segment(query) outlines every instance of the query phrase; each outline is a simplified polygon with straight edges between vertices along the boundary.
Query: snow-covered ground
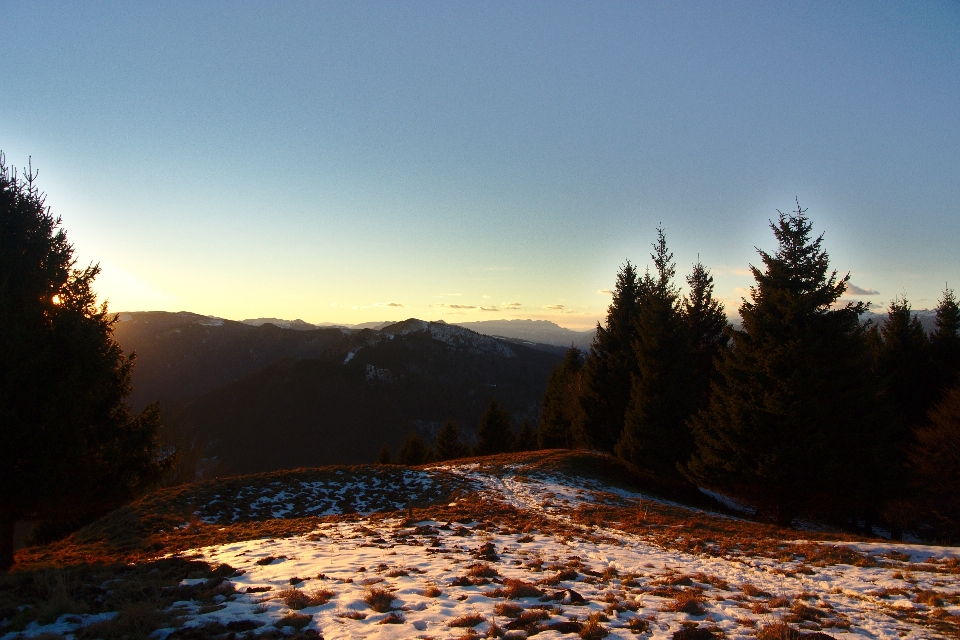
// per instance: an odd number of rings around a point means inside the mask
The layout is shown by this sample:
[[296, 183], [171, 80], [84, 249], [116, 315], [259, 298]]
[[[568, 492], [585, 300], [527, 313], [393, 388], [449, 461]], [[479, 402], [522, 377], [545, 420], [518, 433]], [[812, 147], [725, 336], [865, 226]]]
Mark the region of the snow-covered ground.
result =
[[[197, 558], [237, 569], [214, 608], [185, 600], [172, 605], [188, 628], [294, 631], [289, 624], [319, 632], [326, 638], [461, 638], [473, 631], [483, 636], [495, 625], [505, 637], [568, 638], [579, 631], [585, 638], [598, 625], [613, 638], [670, 638], [685, 626], [713, 630], [714, 637], [755, 638], [759, 629], [785, 619], [795, 628], [816, 630], [835, 638], [936, 638], [941, 631], [928, 623], [933, 619], [956, 620], [960, 613], [960, 576], [955, 570], [958, 554], [954, 548], [888, 543], [840, 543], [881, 559], [881, 566], [800, 566], [797, 562], [764, 557], [734, 557], [680, 552], [614, 527], [577, 524], [569, 515], [578, 505], [603, 503], [639, 508], [649, 498], [592, 481], [555, 475], [485, 473], [476, 465], [436, 467], [437, 472], [458, 474], [477, 487], [485, 499], [502, 502], [537, 516], [524, 531], [490, 522], [403, 521], [400, 517], [362, 517], [349, 521], [323, 522], [310, 534], [281, 539], [258, 539], [194, 549]], [[278, 492], [270, 499], [258, 498], [275, 518], [289, 513], [287, 496]], [[63, 618], [54, 625], [28, 627], [25, 636], [50, 631], [67, 634], [78, 625]], [[432, 470], [410, 472], [410, 485], [426, 485]], [[342, 493], [342, 487], [303, 487], [306, 493]], [[382, 606], [370, 606], [378, 590], [389, 591]], [[363, 490], [376, 492], [376, 485], [349, 489], [363, 503]], [[171, 628], [153, 634], [159, 639], [176, 632]]]

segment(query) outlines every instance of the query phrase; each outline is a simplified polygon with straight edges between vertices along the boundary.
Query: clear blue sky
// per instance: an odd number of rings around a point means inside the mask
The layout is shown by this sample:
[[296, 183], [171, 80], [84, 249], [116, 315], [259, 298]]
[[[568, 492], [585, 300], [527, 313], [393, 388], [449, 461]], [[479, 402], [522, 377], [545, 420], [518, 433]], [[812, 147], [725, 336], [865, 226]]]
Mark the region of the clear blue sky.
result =
[[81, 260], [102, 263], [98, 290], [116, 310], [187, 310], [236, 319], [267, 316], [350, 323], [411, 317], [452, 321], [543, 317], [568, 327], [587, 327], [603, 316], [618, 265], [627, 258], [646, 266], [656, 224], [662, 223], [682, 276], [699, 253], [732, 311], [751, 280], [746, 265], [758, 262], [754, 247], [775, 248], [766, 220], [801, 200], [837, 267], [859, 287], [881, 293], [860, 298], [881, 305], [904, 292], [917, 308], [932, 307], [947, 281], [960, 291], [960, 2], [629, 2], [57, 3], [0, 1], [0, 147], [18, 168], [31, 156], [52, 210], [61, 217]]

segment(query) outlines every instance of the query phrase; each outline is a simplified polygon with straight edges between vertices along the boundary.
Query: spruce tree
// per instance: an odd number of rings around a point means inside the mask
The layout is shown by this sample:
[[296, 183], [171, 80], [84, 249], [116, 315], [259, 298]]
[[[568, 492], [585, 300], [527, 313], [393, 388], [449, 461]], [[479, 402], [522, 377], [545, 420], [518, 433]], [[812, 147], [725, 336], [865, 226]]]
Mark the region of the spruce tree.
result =
[[918, 520], [932, 529], [933, 537], [952, 542], [960, 541], [960, 383], [948, 390], [929, 414], [929, 425], [916, 431], [916, 443], [911, 450], [909, 458], [917, 483], [915, 503], [919, 508]]
[[599, 324], [584, 364], [581, 387], [581, 402], [582, 414], [577, 425], [573, 439], [584, 446], [612, 452], [621, 435], [627, 408], [630, 401], [632, 380], [638, 369], [633, 350], [633, 343], [643, 284], [633, 264], [628, 260], [619, 270], [611, 304], [608, 309], [605, 326]]
[[584, 364], [584, 355], [577, 347], [571, 346], [567, 351], [563, 361], [551, 373], [542, 403], [541, 417], [537, 433], [538, 446], [542, 449], [559, 448], [571, 448], [579, 444], [576, 440], [577, 426], [583, 418], [580, 402], [581, 383]]
[[391, 464], [391, 454], [389, 446], [386, 442], [384, 442], [378, 454], [377, 459], [377, 464], [384, 465]]
[[460, 429], [453, 420], [448, 419], [443, 424], [438, 434], [434, 445], [433, 456], [438, 461], [446, 461], [466, 457], [469, 453], [469, 448], [462, 442]]
[[630, 403], [626, 411], [624, 429], [615, 451], [621, 458], [673, 480], [682, 480], [676, 464], [686, 462], [692, 449], [692, 438], [686, 424], [691, 405], [691, 363], [687, 325], [682, 311], [680, 294], [673, 281], [675, 270], [672, 253], [668, 251], [663, 229], [659, 227], [652, 257], [656, 271], [653, 277], [647, 271], [642, 289], [644, 295], [637, 317], [633, 350], [638, 372], [633, 376]]
[[811, 239], [811, 223], [799, 205], [793, 214], [782, 214], [771, 226], [779, 246], [774, 255], [758, 250], [765, 268], [750, 267], [756, 284], [740, 307], [743, 330], [731, 330], [732, 349], [723, 353], [719, 366], [720, 382], [714, 387], [708, 408], [691, 420], [697, 448], [686, 470], [693, 482], [756, 505], [759, 513], [787, 525], [802, 512], [832, 511], [876, 502], [876, 471], [884, 434], [879, 432], [872, 414], [873, 398], [868, 356], [859, 318], [866, 308], [862, 302], [833, 308], [846, 289], [849, 276], [838, 279], [822, 246], [823, 236]]
[[909, 429], [923, 423], [932, 402], [929, 343], [925, 332], [919, 320], [912, 312], [909, 301], [901, 295], [890, 303], [887, 317], [872, 333], [871, 339], [877, 370], [881, 379], [882, 393], [888, 408], [894, 412], [892, 418], [897, 424], [899, 445], [903, 444]]
[[422, 436], [416, 431], [412, 431], [405, 440], [398, 451], [397, 456], [397, 463], [402, 465], [411, 466], [415, 466], [423, 464], [427, 462], [429, 457], [429, 450]]
[[109, 315], [105, 304], [98, 306], [92, 286], [100, 267], [75, 268], [73, 249], [58, 219], [52, 216], [29, 171], [22, 180], [6, 166], [0, 154], [0, 417], [0, 572], [13, 564], [13, 526], [17, 519], [79, 519], [101, 514], [157, 483], [174, 458], [159, 455], [157, 434], [162, 420], [156, 404], [135, 416], [125, 401], [131, 391], [133, 356], [125, 357], [112, 335], [116, 317]]
[[713, 297], [714, 285], [712, 276], [707, 268], [698, 260], [686, 280], [690, 291], [684, 299], [684, 315], [686, 320], [691, 362], [691, 399], [694, 404], [692, 411], [693, 415], [706, 407], [708, 403], [711, 383], [717, 381], [716, 361], [727, 347], [729, 338], [725, 332], [728, 324], [723, 303]]
[[538, 449], [538, 435], [537, 430], [532, 425], [529, 420], [524, 420], [516, 437], [514, 446], [514, 450], [518, 452], [533, 451]]
[[954, 295], [953, 289], [946, 287], [936, 310], [935, 329], [930, 335], [931, 357], [933, 368], [932, 394], [935, 399], [939, 399], [945, 390], [960, 382], [960, 322], [960, 308]]
[[509, 452], [513, 449], [515, 437], [511, 428], [511, 419], [509, 413], [498, 405], [495, 399], [492, 399], [481, 417], [477, 432], [477, 443], [475, 449], [475, 455], [490, 455]]

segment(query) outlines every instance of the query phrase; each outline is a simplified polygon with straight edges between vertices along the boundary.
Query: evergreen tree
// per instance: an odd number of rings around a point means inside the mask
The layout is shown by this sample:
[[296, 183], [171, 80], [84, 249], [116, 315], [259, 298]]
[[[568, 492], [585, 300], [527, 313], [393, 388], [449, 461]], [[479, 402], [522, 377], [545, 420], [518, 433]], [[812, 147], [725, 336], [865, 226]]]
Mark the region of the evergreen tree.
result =
[[929, 414], [929, 425], [916, 431], [916, 445], [910, 451], [910, 460], [917, 482], [916, 491], [920, 520], [925, 524], [932, 527], [935, 537], [949, 541], [957, 541], [960, 537], [960, 383], [947, 390], [942, 399]]
[[438, 461], [443, 461], [456, 459], [465, 457], [469, 455], [469, 448], [462, 442], [460, 429], [453, 420], [448, 419], [443, 424], [437, 436], [434, 446], [434, 458]]
[[643, 282], [638, 276], [637, 270], [628, 260], [618, 273], [612, 302], [607, 311], [606, 326], [599, 325], [583, 368], [581, 388], [581, 400], [582, 414], [577, 425], [573, 440], [585, 446], [612, 452], [621, 435], [627, 408], [630, 401], [632, 380], [638, 371], [633, 349], [638, 311], [641, 303]]
[[538, 449], [538, 432], [528, 420], [524, 420], [516, 437], [514, 450], [518, 452], [533, 451]]
[[584, 355], [577, 347], [571, 346], [567, 351], [563, 361], [551, 373], [542, 404], [541, 417], [537, 433], [537, 443], [540, 449], [559, 448], [571, 448], [579, 444], [575, 439], [578, 425], [582, 419], [582, 411], [580, 403], [581, 382], [584, 365]]
[[391, 464], [391, 454], [389, 446], [386, 442], [384, 442], [378, 454], [377, 459], [377, 463], [382, 465]]
[[672, 262], [673, 254], [668, 251], [663, 229], [659, 227], [652, 257], [656, 271], [654, 278], [647, 271], [642, 289], [644, 295], [636, 321], [636, 338], [632, 346], [638, 369], [632, 380], [631, 400], [626, 412], [624, 430], [615, 450], [620, 457], [641, 467], [652, 470], [662, 477], [682, 479], [676, 465], [686, 462], [692, 450], [692, 438], [686, 424], [691, 409], [691, 363], [687, 325], [682, 312], [680, 294], [673, 282], [676, 265]]
[[407, 437], [398, 451], [397, 458], [397, 463], [402, 465], [411, 466], [415, 466], [423, 464], [427, 462], [429, 457], [429, 450], [423, 438], [417, 431], [412, 431]]
[[96, 265], [76, 270], [72, 247], [58, 219], [52, 216], [29, 171], [23, 180], [7, 167], [0, 155], [0, 393], [0, 571], [12, 566], [13, 530], [16, 519], [73, 519], [103, 513], [156, 483], [174, 459], [159, 456], [157, 436], [161, 421], [159, 407], [154, 405], [135, 416], [125, 402], [129, 394], [134, 356], [125, 357], [112, 336], [116, 317], [109, 316], [105, 304], [97, 306], [92, 284], [100, 269]]
[[474, 454], [483, 456], [509, 452], [514, 448], [515, 437], [511, 428], [511, 419], [509, 413], [498, 405], [495, 399], [492, 398], [480, 420], [477, 432], [477, 442]]
[[939, 398], [946, 390], [959, 382], [960, 370], [960, 309], [952, 289], [946, 287], [936, 310], [935, 330], [930, 334], [931, 356], [933, 367], [933, 375], [932, 394], [935, 399]]
[[715, 363], [727, 346], [729, 339], [725, 331], [728, 325], [723, 303], [713, 297], [714, 284], [712, 276], [707, 268], [698, 260], [686, 280], [690, 291], [684, 300], [684, 314], [686, 320], [692, 371], [691, 399], [694, 404], [692, 411], [693, 415], [708, 405], [711, 383], [718, 380]]
[[811, 240], [811, 224], [799, 204], [796, 213], [781, 215], [771, 226], [780, 247], [774, 255], [759, 251], [765, 270], [750, 266], [756, 283], [740, 308], [743, 330], [730, 330], [734, 348], [723, 353], [720, 363], [720, 381], [713, 389], [708, 408], [691, 420], [697, 448], [686, 470], [692, 481], [756, 505], [760, 513], [788, 525], [799, 513], [847, 508], [856, 503], [876, 505], [878, 449], [883, 446], [884, 433], [878, 433], [871, 411], [873, 396], [866, 346], [859, 317], [865, 309], [863, 302], [832, 308], [846, 290], [849, 275], [839, 280], [822, 246], [823, 235]]
[[913, 314], [908, 300], [902, 296], [891, 302], [886, 319], [872, 331], [871, 339], [877, 370], [881, 378], [883, 396], [889, 409], [894, 411], [893, 419], [897, 426], [899, 445], [904, 444], [908, 429], [923, 423], [931, 404], [929, 346], [928, 339], [918, 318]]

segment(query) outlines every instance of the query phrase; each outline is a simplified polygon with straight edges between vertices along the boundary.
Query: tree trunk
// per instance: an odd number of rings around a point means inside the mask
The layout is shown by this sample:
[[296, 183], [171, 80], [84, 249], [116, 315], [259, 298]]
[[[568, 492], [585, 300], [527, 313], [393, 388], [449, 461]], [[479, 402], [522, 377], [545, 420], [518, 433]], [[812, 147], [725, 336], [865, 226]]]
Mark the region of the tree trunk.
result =
[[6, 512], [0, 513], [0, 572], [6, 572], [12, 567], [13, 563], [15, 519], [12, 513]]

